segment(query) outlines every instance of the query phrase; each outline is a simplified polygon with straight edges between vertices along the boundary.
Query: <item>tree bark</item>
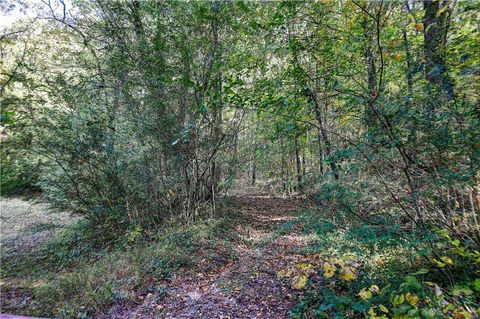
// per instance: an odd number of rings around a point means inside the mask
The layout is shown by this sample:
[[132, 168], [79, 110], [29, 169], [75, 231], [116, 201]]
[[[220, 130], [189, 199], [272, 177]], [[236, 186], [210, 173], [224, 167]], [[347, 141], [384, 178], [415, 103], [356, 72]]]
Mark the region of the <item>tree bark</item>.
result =
[[299, 138], [299, 137], [298, 133], [295, 137], [295, 157], [296, 165], [297, 185], [297, 190], [300, 194], [301, 193], [303, 192], [302, 181], [302, 173], [300, 153]]
[[[424, 0], [423, 4], [425, 12], [424, 21], [424, 47], [425, 69], [425, 77], [429, 85], [429, 90], [439, 95], [449, 101], [454, 99], [454, 91], [453, 82], [447, 71], [446, 59], [447, 35], [449, 27], [451, 11], [450, 0]], [[435, 109], [432, 102], [430, 108], [432, 112]]]

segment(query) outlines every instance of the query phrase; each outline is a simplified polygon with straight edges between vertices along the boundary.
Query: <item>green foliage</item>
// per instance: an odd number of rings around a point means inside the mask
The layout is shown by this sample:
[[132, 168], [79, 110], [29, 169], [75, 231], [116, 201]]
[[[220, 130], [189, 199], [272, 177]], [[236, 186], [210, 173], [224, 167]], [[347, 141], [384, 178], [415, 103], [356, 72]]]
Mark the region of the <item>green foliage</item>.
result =
[[[311, 261], [306, 292], [291, 311], [292, 318], [363, 318], [458, 318], [473, 318], [479, 306], [477, 281], [479, 260], [477, 252], [461, 245], [459, 241], [452, 240], [446, 231], [440, 232], [443, 237], [437, 239], [434, 244], [443, 255], [437, 261], [429, 249], [424, 249], [429, 245], [421, 238], [421, 234], [410, 230], [406, 234], [391, 222], [378, 226], [346, 223], [339, 215], [331, 216], [336, 222], [310, 212], [303, 215], [296, 220], [310, 240], [304, 252]], [[455, 274], [454, 285], [447, 280], [446, 273]], [[346, 268], [351, 268], [352, 276], [347, 276]], [[411, 248], [413, 244], [418, 253], [412, 253]], [[409, 240], [405, 242], [404, 237], [408, 236]]]
[[[305, 214], [299, 219], [311, 241], [305, 251], [330, 259], [297, 273], [293, 286], [306, 292], [306, 297], [291, 313], [298, 317], [335, 317], [350, 316], [428, 318], [442, 315], [469, 319], [464, 310], [473, 309], [478, 290], [480, 132], [479, 101], [479, 6], [468, 1], [342, 1], [223, 2], [219, 1], [77, 1], [64, 14], [42, 2], [50, 18], [17, 22], [0, 36], [1, 195], [39, 189], [56, 208], [78, 214], [83, 221], [38, 251], [37, 255], [6, 261], [2, 272], [41, 275], [40, 263], [52, 269], [84, 268], [85, 257], [96, 261], [98, 267], [90, 272], [74, 273], [37, 292], [62, 316], [90, 315], [121, 295], [121, 273], [97, 282], [99, 275], [133, 262], [130, 277], [168, 278], [175, 268], [195, 262], [177, 248], [193, 253], [198, 229], [161, 237], [163, 248], [152, 244], [160, 227], [174, 223], [195, 223], [202, 214], [215, 213], [219, 199], [230, 189], [281, 195], [304, 195], [315, 201], [323, 215]], [[315, 267], [327, 274], [326, 286], [308, 270]], [[76, 309], [86, 295], [89, 309]], [[276, 235], [290, 232], [293, 222], [280, 229]], [[139, 253], [140, 246], [151, 252], [153, 260]], [[75, 288], [83, 281], [90, 283], [76, 295]], [[65, 306], [57, 303], [64, 297], [72, 296]], [[441, 299], [436, 287], [443, 291]]]
[[[91, 228], [83, 222], [76, 224], [48, 242], [37, 250], [26, 256], [2, 260], [2, 277], [7, 283], [1, 288], [7, 290], [20, 288], [11, 286], [7, 282], [21, 283], [22, 289], [33, 293], [33, 300], [24, 310], [29, 314], [39, 316], [57, 316], [63, 318], [85, 318], [103, 311], [115, 303], [137, 301], [138, 294], [148, 285], [159, 291], [163, 290], [160, 281], [169, 279], [176, 269], [183, 267], [195, 267], [199, 250], [212, 252], [220, 247], [227, 252], [229, 237], [225, 236], [231, 221], [220, 219], [205, 219], [192, 226], [172, 226], [161, 231], [148, 241], [137, 239], [128, 241], [128, 246], [99, 247], [94, 244], [94, 239], [86, 237]], [[221, 234], [223, 240], [217, 240]]]
[[18, 139], [11, 139], [2, 142], [0, 149], [1, 166], [0, 173], [0, 192], [2, 196], [16, 195], [35, 191], [39, 189], [36, 184], [38, 179], [38, 173], [39, 161], [32, 157], [25, 147], [25, 143]]

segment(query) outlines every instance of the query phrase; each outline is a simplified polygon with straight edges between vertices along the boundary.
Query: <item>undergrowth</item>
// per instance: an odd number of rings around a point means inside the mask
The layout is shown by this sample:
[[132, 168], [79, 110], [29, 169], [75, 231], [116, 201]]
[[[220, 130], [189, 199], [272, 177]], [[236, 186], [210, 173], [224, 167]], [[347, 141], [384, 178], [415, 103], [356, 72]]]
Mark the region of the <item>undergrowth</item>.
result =
[[[323, 212], [306, 212], [295, 220], [296, 229], [308, 238], [308, 244], [302, 252], [308, 260], [289, 269], [282, 270], [277, 274], [280, 279], [290, 281], [298, 290], [304, 290], [295, 306], [290, 312], [291, 318], [385, 318], [477, 318], [480, 292], [479, 266], [480, 262], [480, 253], [449, 238], [446, 232], [435, 230], [428, 232], [421, 232], [406, 228], [397, 220], [384, 220], [374, 224], [356, 223], [350, 216], [337, 213], [330, 214]], [[278, 229], [278, 233], [288, 233], [293, 229], [293, 222], [288, 222]]]
[[218, 253], [207, 253], [212, 250], [234, 255], [229, 243], [233, 235], [227, 230], [231, 221], [225, 218], [209, 219], [199, 220], [195, 225], [175, 225], [166, 227], [153, 236], [145, 237], [141, 228], [135, 228], [120, 241], [113, 245], [102, 245], [92, 238], [87, 221], [81, 221], [73, 225], [31, 253], [23, 256], [10, 256], [2, 259], [1, 273], [2, 277], [2, 292], [6, 297], [20, 293], [31, 296], [31, 300], [23, 306], [4, 304], [1, 310], [37, 316], [52, 316], [64, 318], [85, 318], [91, 315], [100, 313], [115, 303], [126, 303], [135, 301], [139, 294], [147, 290], [161, 291], [163, 283], [180, 267], [195, 267], [199, 252], [207, 252], [201, 259], [215, 258], [218, 263]]

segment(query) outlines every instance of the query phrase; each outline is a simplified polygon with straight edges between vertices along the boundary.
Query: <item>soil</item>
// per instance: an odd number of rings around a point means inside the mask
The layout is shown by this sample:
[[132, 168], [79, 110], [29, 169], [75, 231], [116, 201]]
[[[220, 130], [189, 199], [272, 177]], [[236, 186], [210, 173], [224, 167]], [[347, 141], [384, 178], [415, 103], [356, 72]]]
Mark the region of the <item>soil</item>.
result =
[[[236, 239], [232, 242], [234, 253], [225, 253], [220, 250], [214, 252], [218, 258], [213, 260], [206, 256], [212, 252], [198, 252], [197, 265], [192, 268], [181, 269], [168, 279], [160, 282], [154, 280], [138, 293], [137, 302], [122, 303], [114, 306], [104, 313], [94, 317], [100, 319], [138, 319], [162, 318], [166, 319], [211, 318], [234, 319], [241, 318], [276, 319], [289, 318], [289, 311], [302, 292], [292, 288], [291, 283], [277, 278], [278, 271], [289, 268], [302, 261], [303, 256], [297, 252], [305, 246], [305, 238], [296, 232], [295, 225], [287, 232], [279, 232], [280, 226], [293, 219], [297, 213], [307, 206], [308, 202], [301, 198], [291, 199], [263, 196], [237, 196], [229, 199], [230, 210], [225, 213], [235, 215], [230, 230]], [[47, 205], [39, 202], [27, 201], [17, 198], [2, 199], [0, 201], [2, 227], [0, 243], [2, 256], [10, 254], [20, 254], [30, 251], [49, 238], [60, 228], [73, 221], [67, 214], [52, 214]], [[10, 296], [2, 296], [16, 303], [28, 303], [32, 296], [24, 292], [12, 290]]]
[[288, 313], [301, 291], [294, 290], [289, 283], [277, 278], [277, 272], [299, 262], [303, 256], [296, 252], [305, 245], [305, 238], [295, 233], [294, 229], [282, 236], [278, 231], [278, 227], [293, 218], [305, 205], [305, 199], [288, 199], [250, 196], [250, 197], [235, 197], [235, 205], [242, 215], [239, 223], [235, 225], [235, 231], [241, 234], [242, 239], [237, 242], [235, 249], [237, 258], [223, 262], [213, 268], [201, 263], [194, 269], [185, 269], [179, 272], [169, 280], [159, 283], [152, 283], [151, 289], [140, 296], [138, 304], [118, 305], [113, 307], [106, 313], [97, 317], [101, 319], [113, 318], [117, 319], [152, 318], [178, 319], [183, 318], [211, 318], [232, 319], [241, 318], [276, 319], [289, 318]]

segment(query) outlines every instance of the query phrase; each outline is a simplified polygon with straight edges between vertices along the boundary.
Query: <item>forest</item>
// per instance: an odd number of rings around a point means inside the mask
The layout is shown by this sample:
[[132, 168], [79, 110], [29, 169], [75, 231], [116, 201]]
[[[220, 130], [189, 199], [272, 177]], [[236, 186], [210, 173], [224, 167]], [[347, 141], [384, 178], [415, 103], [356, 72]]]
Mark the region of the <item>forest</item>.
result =
[[480, 2], [476, 0], [284, 0], [269, 1], [171, 0], [4, 0], [0, 2], [0, 319], [7, 314], [48, 318], [171, 318], [275, 319], [352, 318], [389, 319], [480, 319]]

